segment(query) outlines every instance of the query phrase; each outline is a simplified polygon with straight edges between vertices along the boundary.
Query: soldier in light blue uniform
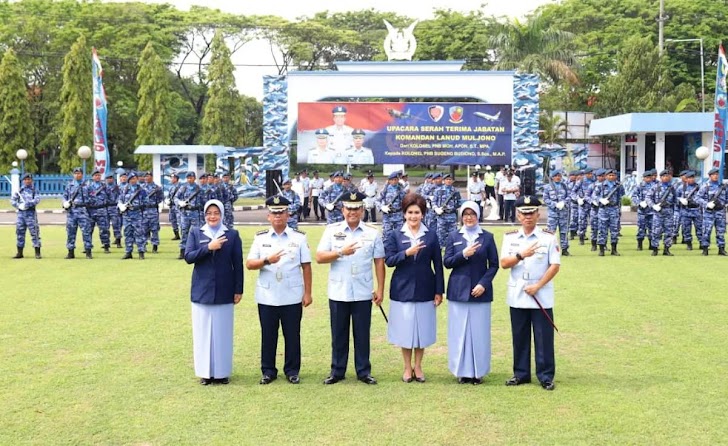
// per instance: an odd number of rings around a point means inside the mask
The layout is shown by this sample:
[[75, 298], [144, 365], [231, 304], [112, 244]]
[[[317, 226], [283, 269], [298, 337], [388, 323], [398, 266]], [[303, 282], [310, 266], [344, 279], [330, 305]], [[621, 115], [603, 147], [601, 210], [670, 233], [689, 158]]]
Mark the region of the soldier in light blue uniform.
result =
[[506, 386], [517, 386], [531, 382], [531, 333], [533, 333], [535, 351], [536, 375], [543, 389], [550, 391], [555, 389], [554, 381], [555, 369], [553, 310], [554, 300], [554, 288], [552, 280], [560, 270], [560, 258], [559, 247], [552, 232], [537, 228], [539, 200], [532, 196], [522, 196], [515, 203], [518, 218], [522, 228], [504, 234], [501, 250], [500, 264], [501, 268], [510, 269], [510, 277], [508, 283], [507, 303], [510, 308], [510, 315], [513, 343], [513, 377], [506, 382]]
[[107, 210], [108, 198], [106, 193], [107, 189], [105, 184], [101, 180], [101, 172], [95, 169], [92, 174], [92, 180], [87, 187], [88, 191], [89, 201], [87, 206], [89, 217], [90, 230], [92, 237], [95, 226], [98, 226], [100, 239], [105, 254], [110, 253], [109, 249], [110, 245], [109, 219]]
[[660, 172], [660, 181], [650, 192], [647, 198], [647, 203], [655, 212], [653, 219], [651, 247], [653, 257], [657, 255], [661, 239], [664, 237], [664, 246], [663, 255], [668, 256], [674, 255], [670, 251], [673, 241], [674, 228], [673, 225], [673, 210], [677, 201], [674, 187], [672, 185], [672, 174], [670, 170], [664, 170]]
[[21, 179], [23, 183], [19, 190], [12, 195], [10, 202], [11, 206], [17, 209], [16, 228], [16, 240], [17, 254], [12, 258], [19, 259], [24, 257], [23, 253], [25, 244], [26, 234], [26, 230], [30, 233], [35, 253], [35, 259], [41, 259], [41, 242], [38, 222], [37, 219], [36, 207], [41, 199], [33, 185], [32, 175], [26, 172]]
[[113, 230], [115, 240], [114, 241], [115, 247], [121, 248], [122, 226], [122, 220], [117, 206], [120, 189], [115, 183], [113, 174], [108, 174], [106, 177], [106, 208], [109, 221], [109, 225]]
[[67, 238], [66, 245], [68, 252], [66, 259], [75, 259], [75, 251], [76, 235], [80, 226], [86, 258], [92, 259], [92, 240], [87, 207], [89, 200], [87, 189], [83, 183], [83, 172], [81, 168], [75, 168], [73, 171], [74, 179], [68, 183], [62, 196], [62, 206], [67, 212], [67, 219], [66, 226]]
[[297, 193], [292, 190], [292, 183], [291, 179], [287, 179], [282, 183], [283, 188], [280, 195], [285, 198], [288, 203], [288, 216], [287, 223], [290, 228], [294, 229], [298, 229], [298, 223], [299, 213], [302, 204], [300, 198]]
[[434, 191], [433, 206], [433, 210], [436, 215], [438, 241], [441, 247], [445, 247], [447, 239], [450, 233], [457, 229], [457, 210], [460, 206], [461, 200], [460, 192], [453, 186], [453, 178], [449, 173], [443, 176], [444, 185]]
[[716, 238], [716, 242], [718, 246], [718, 255], [722, 256], [726, 256], [725, 244], [726, 222], [726, 214], [725, 207], [728, 202], [728, 188], [725, 184], [721, 185], [719, 181], [719, 172], [718, 168], [714, 168], [708, 171], [709, 181], [702, 185], [698, 194], [698, 198], [703, 207], [703, 224], [701, 245], [702, 255], [708, 255], [711, 233], [713, 228], [715, 228]]
[[119, 195], [118, 203], [118, 207], [123, 219], [124, 236], [125, 246], [125, 254], [121, 259], [131, 259], [134, 245], [135, 243], [138, 251], [139, 259], [144, 259], [144, 255], [146, 250], [146, 238], [144, 233], [143, 218], [143, 208], [147, 201], [147, 196], [146, 192], [142, 186], [138, 184], [138, 177], [135, 172], [131, 172], [128, 176], [129, 183]]
[[234, 204], [240, 196], [234, 184], [230, 183], [231, 177], [229, 172], [224, 172], [222, 176], [222, 183], [220, 186], [220, 190], [221, 200], [225, 208], [224, 223], [228, 228], [233, 228], [234, 220]]
[[423, 186], [423, 192], [422, 194], [425, 198], [428, 208], [427, 212], [423, 219], [423, 222], [428, 229], [437, 233], [437, 215], [433, 209], [435, 192], [442, 186], [442, 174], [439, 172], [433, 172], [431, 175], [432, 181], [425, 190]]
[[643, 241], [645, 237], [651, 238], [651, 231], [653, 216], [653, 211], [647, 202], [647, 197], [654, 185], [653, 170], [647, 170], [642, 174], [643, 181], [633, 189], [631, 201], [637, 205], [637, 251], [643, 251]]
[[377, 198], [377, 202], [382, 212], [382, 237], [386, 239], [392, 231], [401, 229], [404, 219], [401, 207], [402, 201], [405, 195], [405, 191], [399, 183], [399, 179], [396, 172], [392, 172], [388, 177], [387, 183], [382, 190]]
[[267, 199], [268, 220], [271, 224], [271, 228], [257, 232], [245, 265], [250, 270], [260, 270], [255, 292], [261, 330], [261, 367], [262, 377], [259, 383], [263, 385], [268, 384], [277, 378], [276, 357], [278, 339], [279, 323], [285, 339], [284, 373], [291, 384], [300, 384], [299, 374], [301, 365], [300, 331], [303, 308], [309, 306], [312, 301], [312, 280], [311, 255], [305, 233], [287, 226], [290, 212], [290, 202], [285, 198], [277, 195]]
[[569, 192], [570, 199], [567, 201], [566, 205], [569, 209], [569, 221], [568, 225], [569, 233], [569, 240], [575, 240], [578, 230], [578, 206], [577, 199], [575, 195], [575, 190], [581, 175], [580, 170], [573, 170], [568, 173], [568, 178], [565, 183]]
[[160, 242], [159, 234], [160, 226], [159, 205], [163, 200], [163, 189], [154, 183], [152, 172], [146, 172], [145, 177], [145, 182], [143, 186], [147, 196], [143, 211], [143, 229], [146, 239], [152, 243], [152, 253], [157, 253]]
[[[351, 322], [353, 334], [355, 355], [355, 367], [358, 380], [370, 385], [377, 384], [376, 379], [371, 375], [370, 350], [370, 333], [372, 302], [379, 306], [384, 292], [385, 272], [383, 238], [377, 229], [362, 223], [364, 194], [356, 192], [343, 197], [344, 214], [345, 220], [328, 226], [324, 232], [316, 251], [316, 261], [321, 264], [332, 264], [328, 277], [328, 293], [331, 318], [332, 348], [332, 363], [330, 375], [324, 380], [324, 384], [334, 384], [344, 379], [347, 367], [349, 350], [349, 328]], [[376, 275], [376, 288], [373, 280]]]
[[599, 247], [599, 256], [604, 256], [608, 236], [610, 237], [611, 245], [611, 255], [616, 256], [620, 255], [617, 250], [619, 235], [620, 209], [622, 196], [625, 194], [623, 186], [617, 180], [617, 174], [615, 169], [609, 169], [606, 173], [606, 180], [594, 188], [592, 199], [598, 201], [598, 216], [597, 216], [599, 227], [597, 238], [597, 243]]
[[590, 184], [585, 194], [587, 198], [585, 199], [589, 204], [589, 221], [591, 232], [590, 231], [591, 251], [597, 251], [597, 241], [599, 229], [599, 221], [598, 217], [599, 205], [598, 199], [594, 198], [594, 189], [601, 186], [606, 179], [606, 169], [601, 168], [594, 171], [596, 177], [596, 181]]
[[[673, 210], [673, 226], [674, 230], [673, 235], [673, 244], [677, 244], [677, 238], [681, 233], [681, 215], [683, 207], [679, 199], [680, 195], [677, 195], [676, 202], [675, 206]], [[675, 187], [676, 195], [680, 188], [685, 186], [686, 182], [686, 174], [691, 170], [683, 170], [679, 172], [679, 182], [673, 186]], [[685, 244], [684, 234], [681, 243]]]
[[562, 172], [558, 170], [553, 170], [550, 176], [552, 180], [550, 184], [544, 186], [543, 196], [545, 204], [548, 208], [547, 229], [555, 234], [558, 228], [560, 239], [560, 244], [563, 256], [569, 256], [569, 249], [568, 230], [571, 198], [570, 194], [569, 187], [562, 179]]
[[320, 200], [327, 212], [326, 213], [327, 224], [330, 224], [343, 221], [342, 206], [341, 199], [345, 192], [345, 190], [342, 184], [343, 180], [342, 173], [338, 171], [333, 173], [333, 183], [321, 193]]
[[586, 236], [586, 231], [589, 224], [590, 216], [590, 212], [592, 207], [590, 199], [590, 194], [592, 186], [594, 182], [593, 169], [589, 167], [583, 170], [583, 176], [575, 188], [574, 193], [578, 208], [578, 221], [577, 234], [579, 238], [579, 244], [583, 246]]
[[[179, 177], [175, 172], [170, 177], [171, 184], [168, 190], [167, 198], [165, 198], [165, 203], [169, 209], [169, 221], [173, 229], [174, 237], [170, 240], [180, 240], [179, 229], [180, 224], [179, 210], [175, 202], [175, 197], [181, 186], [179, 181]], [[224, 202], [225, 207], [225, 211], [227, 214], [227, 206]], [[225, 226], [229, 226], [225, 222]]]
[[189, 171], [186, 175], [186, 184], [181, 186], [175, 198], [176, 204], [180, 210], [181, 222], [181, 230], [180, 253], [177, 259], [184, 259], [184, 253], [187, 239], [190, 229], [194, 227], [200, 227], [203, 220], [201, 212], [203, 208], [205, 201], [203, 201], [201, 186], [195, 183], [195, 172]]
[[700, 187], [695, 182], [695, 172], [691, 171], [687, 171], [684, 176], [685, 178], [685, 183], [680, 185], [676, 190], [676, 194], [680, 205], [680, 216], [684, 242], [688, 251], [693, 249], [693, 240], [692, 229], [695, 228], [695, 234], [699, 244], [702, 239], [702, 221], [700, 205], [698, 195]]

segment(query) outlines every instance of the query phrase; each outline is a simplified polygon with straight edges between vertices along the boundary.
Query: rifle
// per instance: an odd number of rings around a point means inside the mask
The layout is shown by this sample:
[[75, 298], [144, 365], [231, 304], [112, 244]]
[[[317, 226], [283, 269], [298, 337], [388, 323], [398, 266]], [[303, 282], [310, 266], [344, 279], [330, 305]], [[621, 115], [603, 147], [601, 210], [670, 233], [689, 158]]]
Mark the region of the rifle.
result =
[[[720, 206], [715, 206], [718, 208], [722, 208], [724, 205], [724, 203], [721, 203], [718, 199], [724, 190], [727, 184], [723, 183], [713, 195], [708, 202], [713, 202], [717, 205], [722, 205]], [[716, 210], [715, 208], [712, 210]]]
[[660, 199], [660, 202], [657, 204], [661, 207], [663, 207], [666, 203], [667, 198], [668, 198], [670, 193], [673, 192], [673, 187], [671, 184], [666, 191], [665, 191]]
[[78, 185], [78, 186], [74, 192], [74, 193], [70, 198], [70, 200], [68, 200], [69, 206], [67, 209], [73, 207], [73, 203], [78, 194], [83, 186], [82, 182], [81, 184]]
[[119, 209], [122, 215], [127, 212], [129, 207], [133, 201], [139, 195], [142, 190], [142, 188], [140, 185], [137, 189], [126, 203], [124, 203], [124, 208], [123, 210]]
[[201, 192], [202, 188], [198, 186], [198, 189], [186, 200], [187, 204], [185, 207], [189, 207], [191, 201], [195, 199], [197, 195]]
[[616, 182], [615, 186], [609, 193], [606, 197], [602, 197], [605, 199], [609, 201], [610, 201], [612, 196], [614, 195], [621, 185], [621, 183], [620, 182]]
[[698, 185], [695, 185], [694, 189], [693, 189], [689, 195], [685, 196], [684, 189], [683, 192], [683, 197], [681, 198], [685, 198], [688, 202], [688, 207], [692, 199], [699, 189], [700, 189]]

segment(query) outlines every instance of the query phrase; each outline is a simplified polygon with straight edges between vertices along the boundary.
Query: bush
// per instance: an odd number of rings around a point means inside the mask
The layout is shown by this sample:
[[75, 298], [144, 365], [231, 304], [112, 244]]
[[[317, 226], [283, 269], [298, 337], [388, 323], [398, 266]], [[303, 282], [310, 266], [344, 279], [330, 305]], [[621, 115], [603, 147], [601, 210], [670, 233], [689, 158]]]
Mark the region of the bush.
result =
[[627, 196], [623, 196], [621, 200], [621, 204], [624, 206], [631, 206], [632, 202], [631, 198]]

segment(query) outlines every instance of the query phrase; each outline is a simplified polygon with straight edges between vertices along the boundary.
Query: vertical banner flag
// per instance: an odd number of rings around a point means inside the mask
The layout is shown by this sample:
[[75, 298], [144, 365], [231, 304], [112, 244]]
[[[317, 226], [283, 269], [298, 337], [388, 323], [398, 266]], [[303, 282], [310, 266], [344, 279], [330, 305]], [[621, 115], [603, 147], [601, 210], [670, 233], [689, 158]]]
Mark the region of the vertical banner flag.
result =
[[719, 48], [716, 83], [713, 144], [712, 167], [719, 169], [721, 182], [723, 178], [723, 163], [726, 144], [726, 124], [728, 102], [726, 83], [726, 76], [728, 72], [728, 63], [722, 43]]
[[102, 81], [103, 71], [95, 48], [92, 48], [92, 55], [93, 100], [93, 123], [94, 129], [93, 134], [94, 170], [99, 170], [104, 178], [107, 171], [110, 170], [111, 162], [107, 142], [107, 102], [105, 92]]

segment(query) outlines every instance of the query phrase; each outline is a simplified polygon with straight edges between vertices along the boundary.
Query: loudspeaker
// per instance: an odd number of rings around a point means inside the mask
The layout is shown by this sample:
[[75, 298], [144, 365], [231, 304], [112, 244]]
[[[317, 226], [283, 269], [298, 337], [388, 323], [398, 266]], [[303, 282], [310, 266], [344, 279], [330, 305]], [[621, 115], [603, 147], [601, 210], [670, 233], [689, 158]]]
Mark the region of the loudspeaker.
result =
[[282, 170], [276, 169], [266, 170], [266, 197], [270, 197], [279, 193], [278, 187], [282, 187]]
[[535, 168], [529, 168], [521, 170], [520, 175], [522, 187], [522, 191], [523, 195], [536, 195], [536, 181]]

